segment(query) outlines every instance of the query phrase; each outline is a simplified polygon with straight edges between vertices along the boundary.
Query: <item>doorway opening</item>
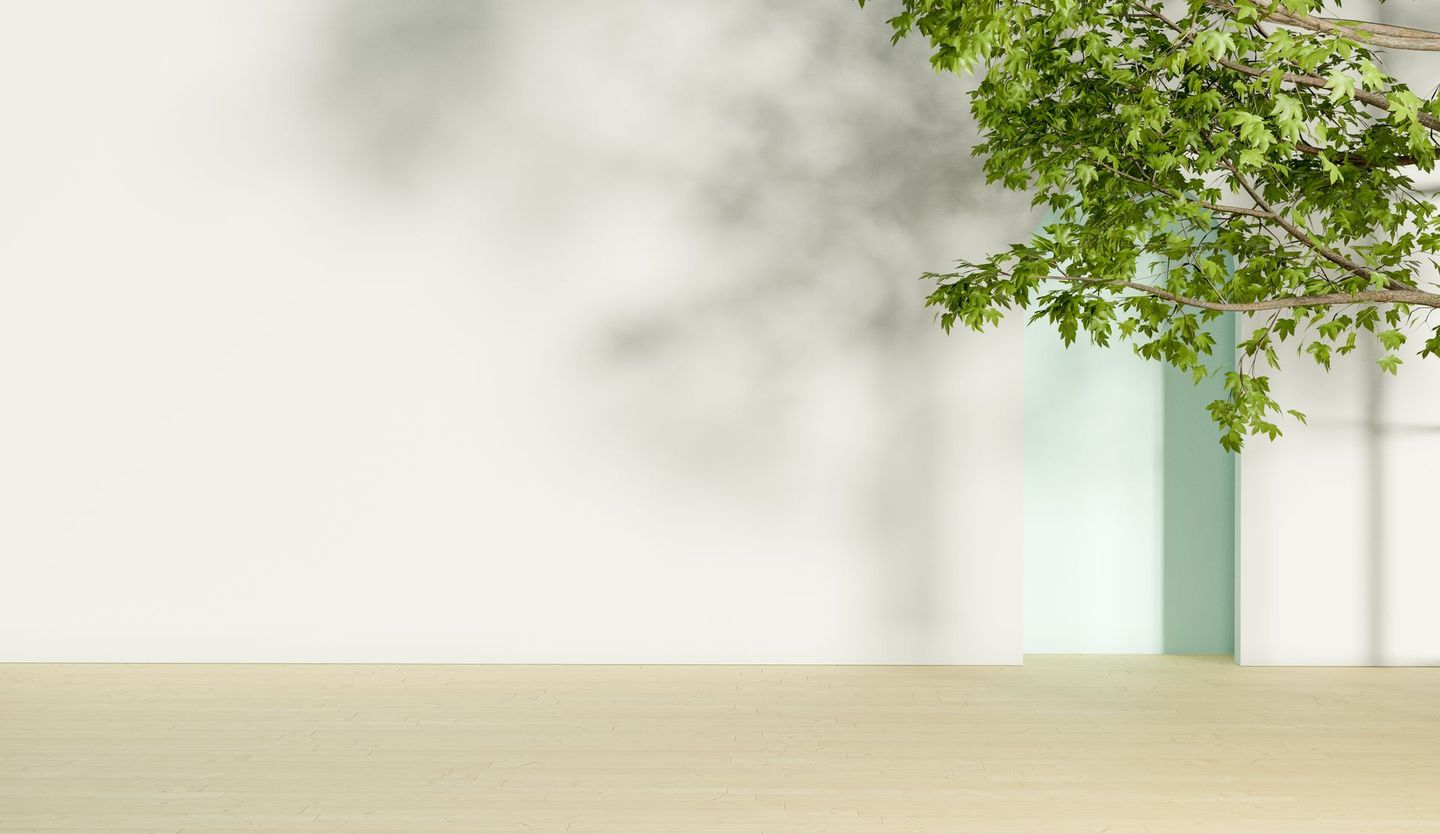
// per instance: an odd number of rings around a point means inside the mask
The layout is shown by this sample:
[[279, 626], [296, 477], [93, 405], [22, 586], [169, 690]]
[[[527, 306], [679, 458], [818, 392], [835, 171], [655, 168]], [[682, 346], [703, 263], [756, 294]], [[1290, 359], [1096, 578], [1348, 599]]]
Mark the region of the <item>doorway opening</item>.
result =
[[[1049, 324], [1035, 322], [1025, 334], [1024, 517], [1024, 650], [1028, 653], [1141, 653], [1232, 654], [1234, 649], [1235, 457], [1222, 449], [1205, 405], [1223, 396], [1224, 368], [1198, 385], [1168, 366], [1141, 360], [1123, 347], [1098, 348], [1081, 341], [1067, 349]], [[1213, 321], [1217, 359], [1235, 356], [1235, 320], [1230, 314]]]

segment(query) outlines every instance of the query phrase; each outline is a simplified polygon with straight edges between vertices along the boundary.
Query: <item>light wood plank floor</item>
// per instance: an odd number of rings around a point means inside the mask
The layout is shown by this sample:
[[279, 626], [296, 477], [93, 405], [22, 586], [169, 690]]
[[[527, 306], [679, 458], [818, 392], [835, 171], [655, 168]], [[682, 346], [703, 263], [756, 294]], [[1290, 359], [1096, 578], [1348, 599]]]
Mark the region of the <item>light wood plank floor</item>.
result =
[[1024, 668], [431, 666], [0, 665], [0, 832], [478, 832], [728, 832], [984, 832], [1231, 832], [1333, 834], [1440, 831], [1440, 669], [1243, 669], [1216, 657], [1031, 657]]

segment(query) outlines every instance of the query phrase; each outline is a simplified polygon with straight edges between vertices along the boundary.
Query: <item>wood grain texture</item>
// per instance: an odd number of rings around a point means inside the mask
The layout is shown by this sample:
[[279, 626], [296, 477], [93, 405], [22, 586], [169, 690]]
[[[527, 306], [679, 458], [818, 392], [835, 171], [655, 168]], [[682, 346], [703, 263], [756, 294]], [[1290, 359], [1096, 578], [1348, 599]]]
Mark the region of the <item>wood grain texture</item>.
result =
[[727, 832], [985, 832], [1360, 834], [1367, 832], [1440, 832], [1440, 669], [1289, 669], [1236, 667], [1226, 657], [1028, 657], [1026, 667], [856, 667], [0, 665], [0, 832], [479, 832]]

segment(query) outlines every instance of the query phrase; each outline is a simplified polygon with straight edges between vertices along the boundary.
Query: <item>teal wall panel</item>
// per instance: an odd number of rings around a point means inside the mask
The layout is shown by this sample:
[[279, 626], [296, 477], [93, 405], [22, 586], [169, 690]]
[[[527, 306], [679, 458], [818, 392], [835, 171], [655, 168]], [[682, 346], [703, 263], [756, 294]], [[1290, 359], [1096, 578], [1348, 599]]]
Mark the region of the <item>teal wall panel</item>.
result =
[[[1166, 366], [1163, 372], [1163, 644], [1165, 653], [1232, 653], [1234, 648], [1235, 458], [1219, 446], [1217, 430], [1204, 407], [1224, 395], [1222, 374], [1216, 374], [1196, 386], [1189, 377]], [[1212, 322], [1217, 357], [1234, 356], [1236, 336], [1234, 314], [1228, 314]]]
[[[1197, 385], [1171, 368], [1137, 358], [1124, 346], [1104, 350], [1081, 342], [1066, 350], [1051, 324], [1030, 324], [1025, 335], [1024, 650], [1033, 653], [1230, 653], [1233, 649], [1234, 594], [1235, 466], [1233, 456], [1221, 449], [1205, 406], [1222, 395], [1223, 377], [1218, 374]], [[1234, 356], [1235, 335], [1233, 316], [1215, 320], [1216, 357]]]
[[1160, 365], [1140, 360], [1126, 348], [1098, 348], [1083, 340], [1066, 349], [1053, 325], [1042, 321], [1028, 326], [1024, 343], [1025, 383], [1023, 521], [1024, 597], [1024, 648], [1031, 653], [1159, 653], [1164, 649], [1162, 532], [1163, 459], [1162, 375]]

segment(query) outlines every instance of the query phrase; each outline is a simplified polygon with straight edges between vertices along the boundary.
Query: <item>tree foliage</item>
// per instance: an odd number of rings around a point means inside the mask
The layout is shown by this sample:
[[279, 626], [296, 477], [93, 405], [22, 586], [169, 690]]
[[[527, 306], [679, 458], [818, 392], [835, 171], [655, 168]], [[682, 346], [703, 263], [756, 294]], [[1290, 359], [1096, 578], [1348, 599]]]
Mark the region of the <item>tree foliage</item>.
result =
[[[1282, 346], [1326, 366], [1371, 338], [1381, 347], [1380, 367], [1394, 374], [1409, 333], [1422, 333], [1421, 355], [1440, 354], [1440, 331], [1424, 318], [1440, 304], [1431, 275], [1440, 242], [1436, 205], [1414, 191], [1411, 175], [1435, 166], [1440, 101], [1415, 91], [1388, 72], [1380, 55], [1390, 49], [1440, 50], [1440, 35], [1415, 29], [1325, 17], [1318, 0], [1197, 0], [1168, 4], [1155, 0], [902, 0], [890, 22], [896, 40], [914, 33], [928, 40], [936, 70], [981, 76], [970, 103], [984, 140], [976, 147], [990, 182], [1033, 192], [1035, 204], [1048, 206], [1052, 219], [1030, 241], [928, 278], [938, 282], [929, 297], [947, 331], [957, 324], [980, 330], [1016, 307], [1055, 324], [1067, 344], [1083, 336], [1100, 345], [1129, 341], [1141, 357], [1167, 363], [1199, 380], [1224, 371], [1227, 396], [1209, 406], [1225, 448], [1238, 451], [1248, 435], [1278, 436], [1281, 408], [1271, 396], [1266, 368], [1278, 368]], [[1237, 367], [1216, 361], [1208, 321], [1231, 311], [1253, 318], [1253, 329], [1240, 345]]]

